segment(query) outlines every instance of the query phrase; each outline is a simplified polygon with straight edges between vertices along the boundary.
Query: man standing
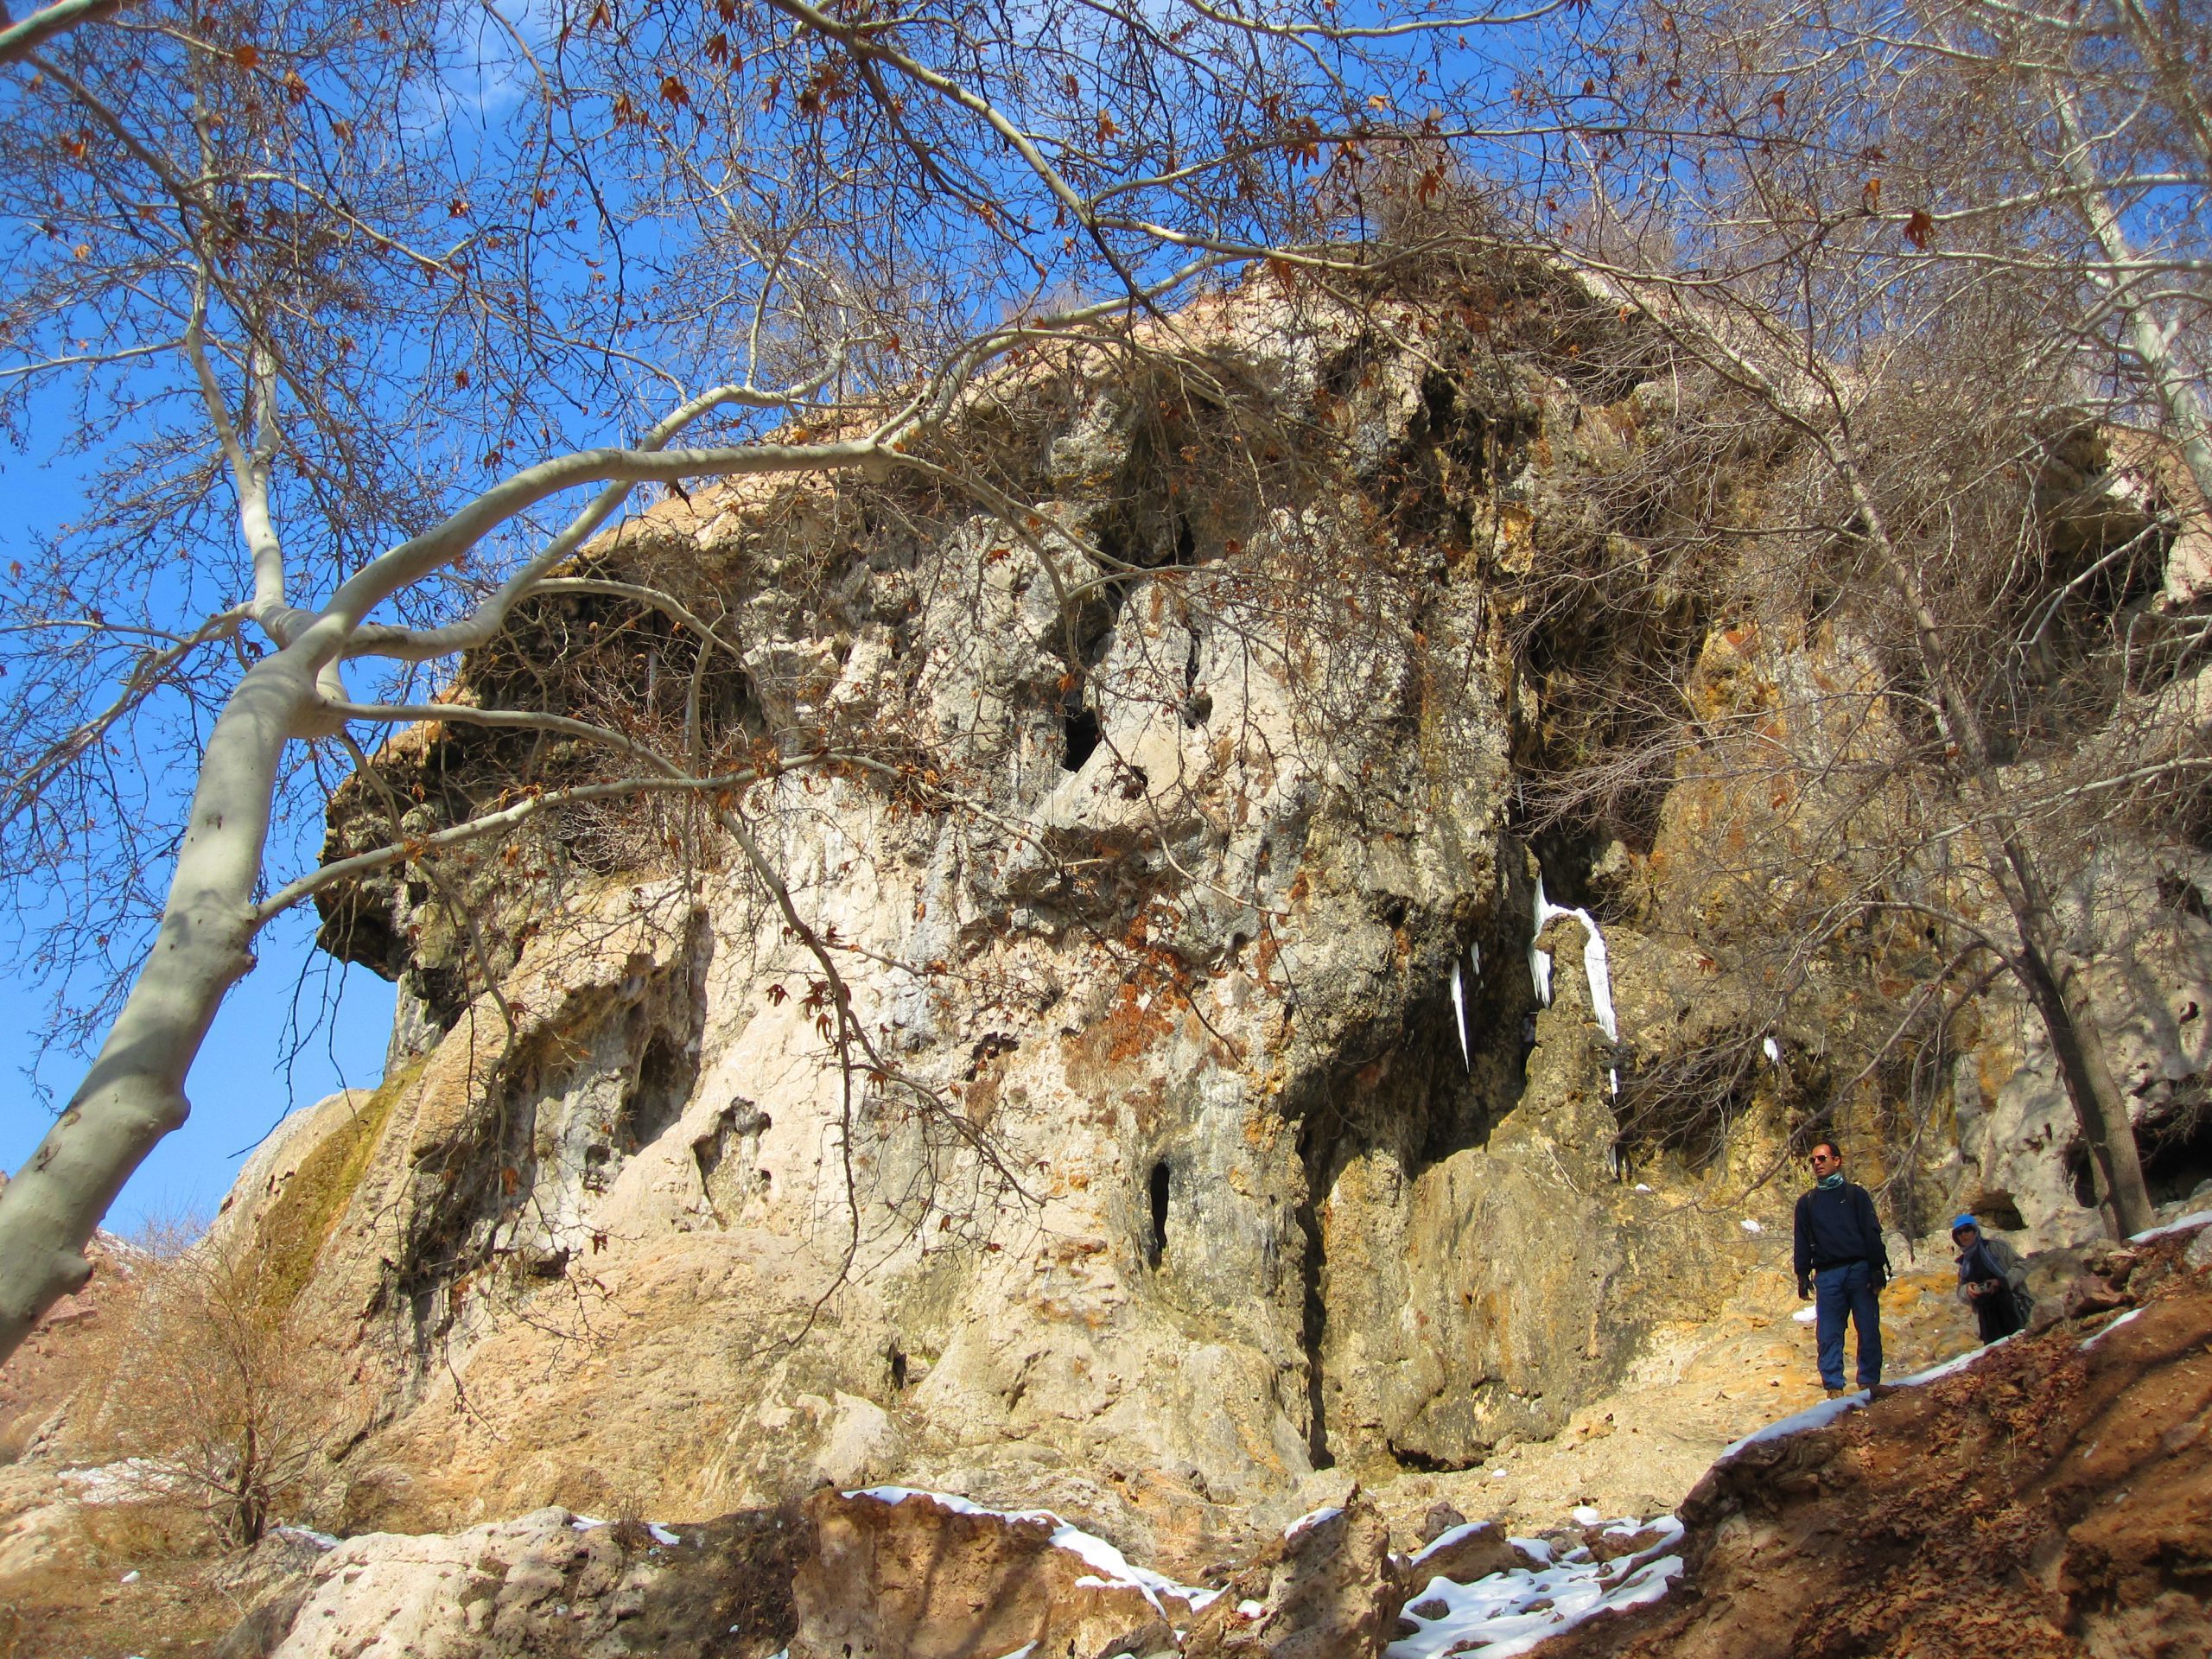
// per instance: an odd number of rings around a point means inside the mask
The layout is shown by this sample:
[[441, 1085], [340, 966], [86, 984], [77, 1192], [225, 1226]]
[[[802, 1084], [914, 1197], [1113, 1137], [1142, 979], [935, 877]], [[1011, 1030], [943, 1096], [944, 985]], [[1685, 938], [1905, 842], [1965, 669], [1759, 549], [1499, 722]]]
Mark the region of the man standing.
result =
[[1829, 1397], [1842, 1395], [1846, 1319], [1857, 1326], [1857, 1387], [1864, 1390], [1878, 1384], [1883, 1367], [1878, 1294], [1891, 1276], [1881, 1229], [1870, 1194], [1844, 1179], [1840, 1152], [1831, 1141], [1814, 1146], [1808, 1158], [1815, 1185], [1797, 1201], [1795, 1216], [1795, 1263], [1801, 1298], [1816, 1296], [1817, 1363]]
[[2002, 1240], [1983, 1238], [1974, 1215], [1962, 1214], [1955, 1220], [1951, 1233], [1959, 1254], [1960, 1298], [1976, 1313], [1981, 1342], [1986, 1344], [2014, 1333], [2025, 1327], [2027, 1306], [2027, 1268], [2015, 1251]]

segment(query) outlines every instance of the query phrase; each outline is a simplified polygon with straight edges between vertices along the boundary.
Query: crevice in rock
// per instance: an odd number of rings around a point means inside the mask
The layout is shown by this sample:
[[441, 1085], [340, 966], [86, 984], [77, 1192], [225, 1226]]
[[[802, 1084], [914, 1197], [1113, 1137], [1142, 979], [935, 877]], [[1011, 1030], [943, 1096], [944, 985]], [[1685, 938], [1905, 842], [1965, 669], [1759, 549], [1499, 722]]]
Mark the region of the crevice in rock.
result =
[[2012, 1194], [2002, 1189], [1985, 1189], [1974, 1195], [1965, 1205], [1965, 1211], [1974, 1215], [1986, 1231], [2015, 1231], [2023, 1229], [2025, 1224]]
[[1170, 1205], [1172, 1177], [1169, 1163], [1163, 1159], [1153, 1164], [1148, 1180], [1148, 1191], [1151, 1228], [1147, 1245], [1147, 1261], [1150, 1268], [1156, 1271], [1163, 1263], [1166, 1246], [1166, 1232]]
[[1478, 1466], [1485, 1459], [1480, 1455], [1461, 1459], [1436, 1456], [1390, 1441], [1387, 1447], [1389, 1453], [1402, 1471], [1433, 1474], [1463, 1472]]
[[1324, 1362], [1326, 1309], [1323, 1289], [1325, 1244], [1309, 1179], [1308, 1196], [1296, 1207], [1295, 1216], [1305, 1242], [1302, 1265], [1303, 1294], [1301, 1338], [1306, 1364], [1308, 1415], [1307, 1446], [1310, 1462], [1316, 1470], [1332, 1467], [1335, 1460], [1329, 1446], [1326, 1417], [1326, 1382]]
[[1079, 705], [1066, 711], [1063, 719], [1064, 751], [1060, 764], [1063, 771], [1077, 772], [1098, 747], [1101, 737], [1099, 719], [1096, 709]]

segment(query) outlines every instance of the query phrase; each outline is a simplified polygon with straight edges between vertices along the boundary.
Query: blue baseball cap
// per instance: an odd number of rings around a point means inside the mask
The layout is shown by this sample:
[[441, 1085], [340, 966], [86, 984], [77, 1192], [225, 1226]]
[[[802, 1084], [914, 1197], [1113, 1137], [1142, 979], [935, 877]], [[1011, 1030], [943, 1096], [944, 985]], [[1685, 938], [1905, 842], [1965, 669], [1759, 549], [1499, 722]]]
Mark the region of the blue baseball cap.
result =
[[1979, 1230], [1979, 1224], [1975, 1217], [1969, 1213], [1964, 1213], [1958, 1216], [1952, 1223], [1950, 1230], [1954, 1234], [1962, 1230], [1970, 1229]]

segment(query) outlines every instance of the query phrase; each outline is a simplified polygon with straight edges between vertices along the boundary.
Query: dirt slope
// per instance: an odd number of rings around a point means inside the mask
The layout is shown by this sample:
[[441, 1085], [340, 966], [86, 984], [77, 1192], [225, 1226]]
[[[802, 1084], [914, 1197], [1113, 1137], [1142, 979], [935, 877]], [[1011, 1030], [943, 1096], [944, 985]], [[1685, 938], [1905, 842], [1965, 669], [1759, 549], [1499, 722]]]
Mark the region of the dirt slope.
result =
[[1969, 1369], [1919, 1387], [1896, 1389], [1827, 1427], [1752, 1446], [1709, 1471], [1685, 1503], [1688, 1573], [1677, 1592], [1656, 1607], [1589, 1624], [1536, 1650], [1546, 1659], [1842, 1659], [1842, 1656], [1911, 1656], [1911, 1659], [2044, 1659], [2044, 1656], [2196, 1659], [2212, 1650], [2212, 1229], [2104, 1254], [2070, 1295], [2071, 1317], [1992, 1351]]

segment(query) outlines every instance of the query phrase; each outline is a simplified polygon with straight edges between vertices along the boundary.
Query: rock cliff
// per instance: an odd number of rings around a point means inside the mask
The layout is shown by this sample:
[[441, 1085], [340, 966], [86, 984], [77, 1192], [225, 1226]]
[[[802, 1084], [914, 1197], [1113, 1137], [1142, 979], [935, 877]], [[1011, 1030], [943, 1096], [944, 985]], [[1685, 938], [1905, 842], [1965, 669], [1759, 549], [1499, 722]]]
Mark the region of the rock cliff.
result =
[[[1588, 489], [1687, 416], [1608, 308], [1548, 273], [1520, 270], [1350, 299], [1281, 293], [1265, 277], [1147, 333], [1144, 350], [1043, 353], [983, 388], [957, 425], [964, 468], [863, 483], [706, 488], [644, 511], [578, 561], [576, 589], [538, 601], [445, 693], [456, 716], [399, 736], [333, 805], [330, 855], [438, 827], [582, 773], [571, 739], [472, 725], [470, 709], [523, 706], [628, 721], [758, 775], [713, 806], [671, 795], [604, 802], [530, 832], [325, 894], [325, 945], [399, 981], [402, 1009], [383, 1086], [306, 1114], [255, 1160], [221, 1224], [228, 1247], [262, 1253], [351, 1367], [351, 1404], [315, 1512], [336, 1529], [453, 1527], [560, 1506], [699, 1516], [777, 1504], [823, 1483], [924, 1485], [1013, 1510], [1048, 1505], [1174, 1571], [1237, 1553], [1353, 1478], [1471, 1469], [1500, 1446], [1544, 1439], [1786, 1253], [1790, 1135], [1823, 1105], [1910, 1236], [1959, 1202], [2057, 1243], [2095, 1230], [2070, 1170], [2064, 1104], [2020, 1008], [1991, 988], [1965, 1006], [1906, 1134], [1891, 1081], [1851, 1082], [1851, 969], [1780, 1024], [1739, 946], [1758, 924], [1720, 900], [1713, 850], [1745, 804], [1686, 769], [1636, 824], [1535, 825], [1520, 804], [1562, 677], [1601, 677], [1621, 641], [1554, 626], [1531, 658], [1527, 574], [1594, 535]], [[2114, 1029], [2147, 1109], [2195, 1100], [2208, 1061], [2202, 902], [2097, 912]], [[1749, 635], [1685, 594], [1660, 645], [1712, 697], [1777, 697], [1849, 655], [1847, 637]], [[1712, 1137], [1630, 1132], [1637, 1091], [1689, 1076], [1729, 1108]], [[2183, 1134], [2162, 1179], [2186, 1187], [2205, 1149]], [[674, 614], [707, 618], [728, 649], [702, 655]], [[2158, 854], [2179, 893], [2199, 874], [2187, 851]], [[875, 1047], [840, 1052], [841, 1008]]]

